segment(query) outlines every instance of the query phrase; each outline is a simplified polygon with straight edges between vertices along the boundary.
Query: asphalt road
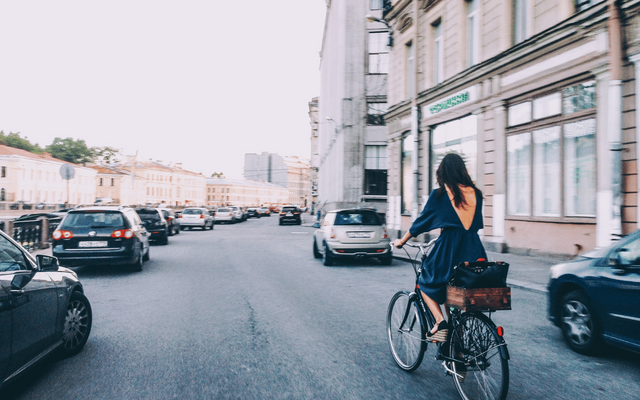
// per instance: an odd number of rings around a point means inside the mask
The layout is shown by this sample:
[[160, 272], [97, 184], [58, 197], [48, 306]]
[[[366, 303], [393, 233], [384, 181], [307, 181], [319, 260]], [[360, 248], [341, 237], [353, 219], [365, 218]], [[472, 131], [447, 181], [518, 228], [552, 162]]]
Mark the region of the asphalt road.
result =
[[[375, 261], [348, 263], [326, 268], [312, 256], [312, 227], [278, 226], [277, 216], [231, 225], [217, 225], [213, 231], [186, 231], [170, 238], [168, 246], [152, 245], [151, 259], [140, 273], [132, 273], [122, 268], [76, 268], [94, 310], [93, 330], [85, 349], [77, 356], [62, 360], [47, 360], [0, 393], [0, 399], [389, 399], [459, 399], [451, 378], [445, 376], [441, 365], [433, 359], [434, 351], [431, 345], [421, 367], [413, 373], [405, 373], [395, 366], [389, 352], [384, 329], [387, 303], [396, 291], [413, 287], [413, 269], [406, 263], [395, 259], [392, 266], [383, 266]], [[503, 326], [511, 355], [509, 399], [564, 399], [639, 398], [640, 361], [638, 355], [610, 349], [601, 357], [584, 357], [567, 349], [558, 330], [546, 320], [546, 295], [516, 288], [512, 290], [513, 310], [494, 313], [494, 321]]]

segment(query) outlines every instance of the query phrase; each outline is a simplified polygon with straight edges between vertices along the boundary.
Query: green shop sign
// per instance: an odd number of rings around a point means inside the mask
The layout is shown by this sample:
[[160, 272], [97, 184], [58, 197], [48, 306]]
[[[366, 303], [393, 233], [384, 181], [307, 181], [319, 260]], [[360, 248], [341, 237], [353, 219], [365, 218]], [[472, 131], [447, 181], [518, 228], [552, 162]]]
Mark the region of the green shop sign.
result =
[[470, 97], [469, 91], [465, 91], [455, 95], [434, 104], [429, 106], [429, 110], [432, 115], [448, 109], [463, 103], [469, 101]]

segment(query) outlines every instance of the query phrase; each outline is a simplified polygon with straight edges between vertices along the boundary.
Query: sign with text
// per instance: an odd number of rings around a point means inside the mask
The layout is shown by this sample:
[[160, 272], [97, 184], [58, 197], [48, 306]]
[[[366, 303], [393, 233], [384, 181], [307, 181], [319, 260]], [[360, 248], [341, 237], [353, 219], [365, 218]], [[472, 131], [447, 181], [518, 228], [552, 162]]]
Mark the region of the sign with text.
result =
[[444, 111], [449, 110], [463, 104], [477, 100], [476, 86], [471, 86], [456, 93], [427, 105], [423, 106], [423, 115], [428, 118]]

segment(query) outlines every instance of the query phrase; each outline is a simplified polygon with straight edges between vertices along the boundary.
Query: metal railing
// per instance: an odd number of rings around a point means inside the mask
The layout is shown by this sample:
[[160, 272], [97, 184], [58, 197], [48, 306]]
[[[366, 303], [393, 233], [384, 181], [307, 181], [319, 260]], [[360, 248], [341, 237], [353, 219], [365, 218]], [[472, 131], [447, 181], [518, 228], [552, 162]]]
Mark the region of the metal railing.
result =
[[27, 251], [31, 252], [32, 250], [41, 248], [42, 240], [42, 230], [43, 220], [38, 220], [36, 221], [22, 221], [14, 222], [13, 231], [11, 235], [14, 239], [24, 247]]

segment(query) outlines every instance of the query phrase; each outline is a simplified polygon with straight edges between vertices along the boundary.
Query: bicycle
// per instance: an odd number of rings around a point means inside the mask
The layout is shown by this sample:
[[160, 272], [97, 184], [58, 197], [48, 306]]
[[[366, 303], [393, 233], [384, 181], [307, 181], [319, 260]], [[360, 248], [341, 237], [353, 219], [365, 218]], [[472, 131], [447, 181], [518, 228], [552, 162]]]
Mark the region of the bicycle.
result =
[[[480, 311], [462, 311], [456, 307], [450, 307], [449, 334], [446, 342], [437, 342], [436, 360], [441, 360], [446, 374], [452, 376], [457, 390], [461, 397], [466, 400], [477, 399], [506, 399], [509, 383], [509, 355], [506, 343], [502, 337], [504, 330], [494, 324], [490, 317], [492, 310], [483, 310], [489, 312], [489, 317]], [[392, 355], [397, 365], [407, 372], [415, 371], [421, 364], [429, 342], [426, 338], [426, 333], [434, 327], [435, 319], [423, 300], [418, 284], [422, 264], [436, 239], [425, 245], [405, 243], [405, 246], [419, 248], [422, 256], [418, 265], [418, 255], [412, 259], [412, 265], [416, 274], [415, 292], [400, 291], [395, 294], [389, 304], [387, 315], [387, 335]]]

